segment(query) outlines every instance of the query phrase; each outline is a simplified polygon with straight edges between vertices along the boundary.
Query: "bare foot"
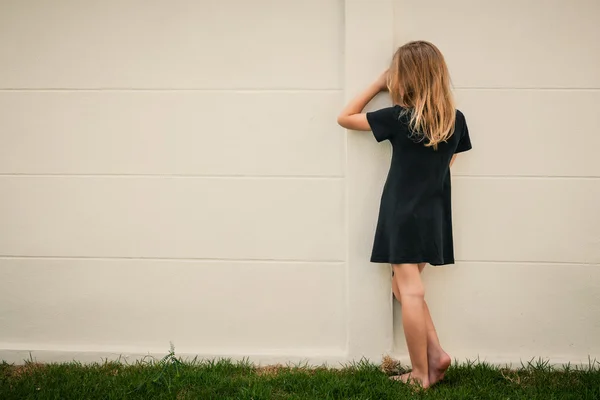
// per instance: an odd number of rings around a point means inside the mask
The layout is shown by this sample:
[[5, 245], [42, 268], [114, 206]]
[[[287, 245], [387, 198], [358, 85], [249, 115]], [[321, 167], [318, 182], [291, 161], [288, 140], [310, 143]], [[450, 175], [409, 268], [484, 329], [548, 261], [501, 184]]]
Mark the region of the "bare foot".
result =
[[428, 378], [423, 378], [413, 375], [412, 372], [403, 374], [390, 377], [390, 379], [403, 382], [403, 383], [408, 384], [417, 388], [427, 389], [430, 385]]
[[451, 363], [451, 359], [449, 355], [442, 351], [438, 356], [432, 357], [428, 360], [429, 370], [429, 384], [433, 385], [443, 379], [445, 374]]

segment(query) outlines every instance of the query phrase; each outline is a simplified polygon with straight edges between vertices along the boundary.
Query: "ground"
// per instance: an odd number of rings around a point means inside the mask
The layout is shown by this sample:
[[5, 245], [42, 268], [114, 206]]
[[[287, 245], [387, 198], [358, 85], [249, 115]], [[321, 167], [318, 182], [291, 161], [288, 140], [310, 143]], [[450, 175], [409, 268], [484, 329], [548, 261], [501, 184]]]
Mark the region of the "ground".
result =
[[41, 364], [30, 361], [18, 366], [0, 362], [0, 399], [188, 399], [245, 399], [249, 400], [308, 399], [374, 399], [410, 399], [414, 398], [451, 400], [456, 399], [545, 399], [600, 399], [600, 365], [594, 361], [584, 368], [553, 368], [547, 362], [539, 361], [528, 363], [516, 369], [493, 367], [484, 363], [467, 363], [451, 367], [444, 381], [426, 391], [420, 391], [389, 379], [390, 375], [404, 371], [392, 360], [386, 357], [381, 365], [360, 362], [340, 368], [310, 367], [299, 365], [257, 367], [247, 362], [182, 360], [172, 353], [161, 360], [148, 359], [130, 365], [119, 362], [106, 362], [89, 365], [76, 363], [56, 364]]

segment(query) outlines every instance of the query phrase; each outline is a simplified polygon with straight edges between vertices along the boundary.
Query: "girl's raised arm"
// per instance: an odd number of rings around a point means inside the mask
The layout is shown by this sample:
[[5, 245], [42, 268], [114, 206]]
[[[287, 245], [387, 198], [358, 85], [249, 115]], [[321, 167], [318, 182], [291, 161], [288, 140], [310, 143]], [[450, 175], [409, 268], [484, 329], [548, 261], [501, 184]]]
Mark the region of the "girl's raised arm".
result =
[[338, 116], [337, 121], [339, 125], [347, 129], [361, 131], [370, 131], [371, 129], [366, 117], [366, 114], [362, 112], [365, 107], [379, 92], [387, 90], [387, 79], [388, 73], [386, 70], [379, 78], [350, 101]]

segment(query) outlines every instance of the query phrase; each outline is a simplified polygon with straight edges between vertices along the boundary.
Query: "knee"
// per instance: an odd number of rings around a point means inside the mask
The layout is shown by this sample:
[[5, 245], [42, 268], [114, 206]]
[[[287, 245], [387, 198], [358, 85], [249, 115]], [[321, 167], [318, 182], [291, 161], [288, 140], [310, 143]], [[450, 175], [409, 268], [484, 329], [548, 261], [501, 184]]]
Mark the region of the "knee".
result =
[[400, 294], [401, 302], [408, 301], [423, 301], [425, 296], [425, 291], [423, 287], [417, 287], [415, 288], [405, 288], [405, 290], [400, 289]]

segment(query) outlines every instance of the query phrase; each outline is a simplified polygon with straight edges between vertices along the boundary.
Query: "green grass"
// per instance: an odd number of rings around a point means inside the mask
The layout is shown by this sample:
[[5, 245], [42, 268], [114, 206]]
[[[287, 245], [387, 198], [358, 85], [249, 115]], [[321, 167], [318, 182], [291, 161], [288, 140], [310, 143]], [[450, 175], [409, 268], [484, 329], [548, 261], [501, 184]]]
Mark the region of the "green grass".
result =
[[374, 400], [391, 399], [529, 399], [600, 399], [600, 370], [594, 361], [589, 367], [576, 369], [567, 367], [559, 371], [540, 361], [523, 366], [519, 370], [499, 369], [483, 363], [469, 363], [452, 367], [443, 382], [425, 392], [415, 392], [403, 384], [389, 380], [379, 366], [361, 362], [340, 369], [314, 368], [295, 366], [257, 368], [248, 362], [234, 363], [228, 360], [183, 362], [172, 353], [161, 360], [148, 360], [129, 365], [117, 362], [83, 365], [78, 363], [54, 364], [37, 364], [30, 361], [21, 367], [0, 362], [0, 399], [78, 399], [219, 399], [275, 400], [280, 399], [370, 399]]

